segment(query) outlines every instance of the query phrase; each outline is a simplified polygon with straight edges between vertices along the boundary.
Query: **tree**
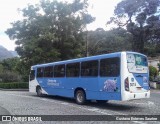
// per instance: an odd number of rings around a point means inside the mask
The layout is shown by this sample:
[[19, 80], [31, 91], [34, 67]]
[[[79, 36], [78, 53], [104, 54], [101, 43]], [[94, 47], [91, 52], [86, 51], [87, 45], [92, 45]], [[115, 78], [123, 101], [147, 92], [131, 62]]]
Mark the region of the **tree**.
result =
[[6, 59], [0, 62], [0, 81], [5, 82], [17, 82], [21, 80], [21, 73], [18, 73], [18, 68], [19, 68], [18, 64], [20, 61], [20, 59], [18, 58], [9, 58], [7, 59]]
[[149, 70], [150, 74], [149, 73], [150, 79], [152, 82], [158, 74], [158, 70], [154, 67], [153, 66], [149, 66]]
[[122, 0], [117, 6], [114, 11], [115, 15], [114, 17], [111, 17], [110, 21], [106, 24], [114, 23], [118, 25], [120, 27], [126, 26], [127, 31], [131, 33], [133, 37], [132, 42], [132, 47], [134, 51], [142, 52], [142, 53], [144, 52], [145, 44], [146, 43], [159, 44], [160, 38], [160, 23], [159, 12], [160, 0]]
[[158, 68], [158, 72], [160, 72], [160, 63], [157, 64]]
[[94, 31], [88, 31], [87, 34], [88, 50], [88, 55], [94, 55], [99, 54], [100, 49], [101, 49], [100, 45], [104, 42], [105, 38], [106, 32], [104, 29], [100, 28], [99, 28]]
[[21, 60], [17, 57], [13, 58], [4, 59], [2, 62], [1, 60], [0, 64], [3, 66], [3, 70], [6, 70], [13, 71], [17, 72], [17, 63]]
[[132, 37], [131, 36], [126, 30], [122, 28], [118, 28], [107, 31], [106, 31], [103, 29], [99, 28], [94, 31], [92, 31], [88, 32], [88, 50], [90, 55], [104, 54], [107, 53], [121, 51], [131, 50], [131, 47], [130, 42], [129, 42]]
[[62, 2], [55, 1], [51, 2], [48, 0], [42, 0], [39, 5], [28, 5], [28, 7], [23, 9], [22, 11], [24, 18], [23, 20], [12, 23], [12, 28], [9, 28], [6, 32], [10, 38], [16, 40], [17, 47], [16, 50], [20, 56], [22, 64], [24, 64], [29, 70], [30, 66], [35, 64], [42, 63], [51, 62], [61, 60], [69, 59], [78, 57], [83, 56], [82, 51], [83, 46], [84, 48], [84, 30], [87, 24], [91, 23], [95, 19], [90, 15], [86, 11], [88, 6], [87, 1], [81, 2], [80, 0], [76, 0], [72, 3]]

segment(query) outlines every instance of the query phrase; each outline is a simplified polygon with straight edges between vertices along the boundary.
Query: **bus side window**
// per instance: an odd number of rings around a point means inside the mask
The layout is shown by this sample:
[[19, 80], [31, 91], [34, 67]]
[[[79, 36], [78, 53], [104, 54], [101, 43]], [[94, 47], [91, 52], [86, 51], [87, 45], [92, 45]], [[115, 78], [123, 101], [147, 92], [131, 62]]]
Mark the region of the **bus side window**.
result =
[[45, 67], [44, 72], [44, 77], [53, 77], [53, 66], [47, 66], [49, 67]]
[[34, 80], [35, 78], [35, 70], [31, 70], [30, 75], [30, 81]]
[[64, 64], [62, 65], [55, 65], [54, 68], [54, 77], [64, 77], [65, 75], [65, 65]]
[[92, 61], [90, 61], [82, 62], [81, 67], [81, 76], [98, 76], [98, 61], [96, 60]]
[[67, 64], [66, 69], [66, 77], [79, 77], [80, 67], [80, 63], [70, 63], [72, 64]]
[[120, 58], [116, 57], [115, 58], [111, 58], [103, 59], [100, 61], [100, 76], [105, 77], [106, 76], [111, 77], [115, 77], [119, 76], [120, 72]]
[[42, 67], [38, 68], [37, 69], [37, 77], [43, 77], [44, 72], [44, 68]]

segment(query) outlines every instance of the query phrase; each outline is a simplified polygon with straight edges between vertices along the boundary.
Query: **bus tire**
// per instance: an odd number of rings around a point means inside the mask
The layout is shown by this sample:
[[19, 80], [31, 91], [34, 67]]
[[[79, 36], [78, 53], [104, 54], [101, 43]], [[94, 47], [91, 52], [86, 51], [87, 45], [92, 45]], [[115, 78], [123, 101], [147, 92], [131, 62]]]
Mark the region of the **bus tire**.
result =
[[41, 87], [39, 86], [38, 85], [36, 92], [37, 90], [37, 96], [41, 97], [42, 96], [43, 96]]
[[97, 100], [95, 101], [99, 104], [104, 104], [108, 102], [108, 100]]
[[77, 90], [75, 94], [75, 99], [77, 104], [82, 105], [86, 103], [86, 95], [84, 91], [82, 90]]

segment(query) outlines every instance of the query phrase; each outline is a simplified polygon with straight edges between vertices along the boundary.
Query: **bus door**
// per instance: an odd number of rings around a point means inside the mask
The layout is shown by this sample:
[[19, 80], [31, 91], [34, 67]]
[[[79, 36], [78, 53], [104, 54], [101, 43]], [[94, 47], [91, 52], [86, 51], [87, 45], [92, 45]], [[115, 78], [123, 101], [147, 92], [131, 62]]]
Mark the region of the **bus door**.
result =
[[29, 81], [29, 91], [31, 92], [35, 92], [35, 87], [36, 83], [35, 76], [35, 70], [32, 69], [30, 72]]

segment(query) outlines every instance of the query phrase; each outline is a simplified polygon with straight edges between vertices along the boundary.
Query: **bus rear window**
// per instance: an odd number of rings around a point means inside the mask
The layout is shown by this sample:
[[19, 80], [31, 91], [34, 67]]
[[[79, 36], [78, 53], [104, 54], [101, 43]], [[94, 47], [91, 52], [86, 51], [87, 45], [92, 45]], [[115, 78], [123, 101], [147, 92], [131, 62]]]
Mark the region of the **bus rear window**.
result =
[[139, 54], [127, 53], [127, 65], [129, 72], [136, 73], [147, 73], [148, 64], [147, 59], [145, 56]]

